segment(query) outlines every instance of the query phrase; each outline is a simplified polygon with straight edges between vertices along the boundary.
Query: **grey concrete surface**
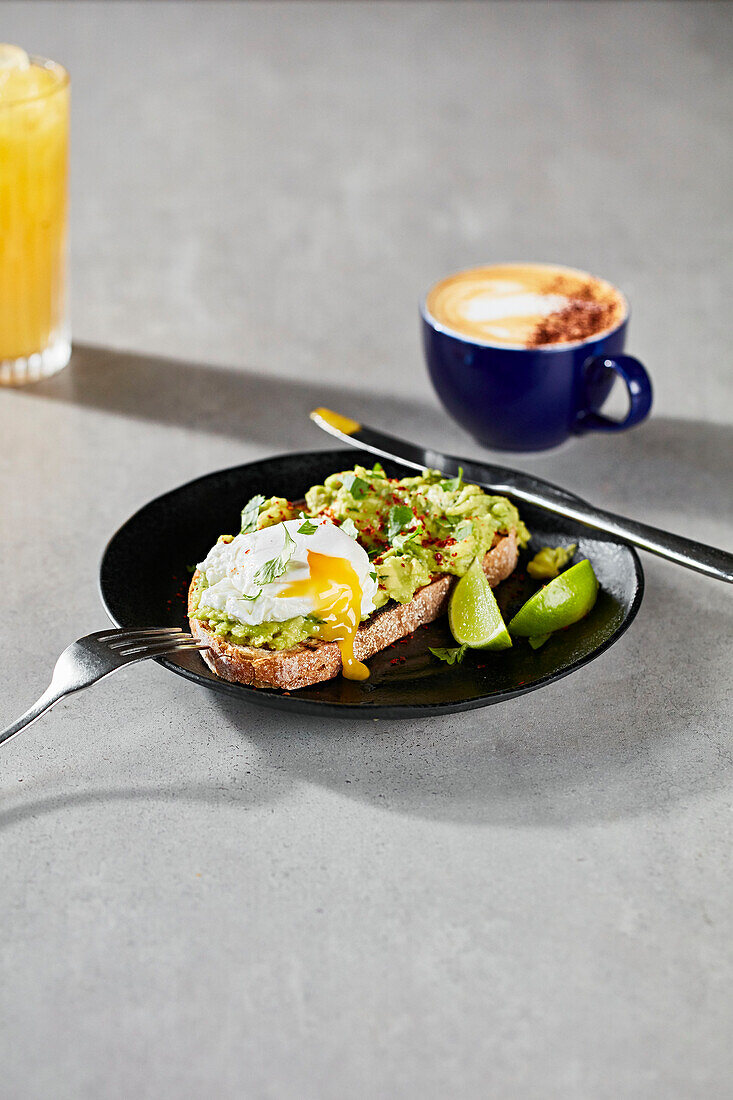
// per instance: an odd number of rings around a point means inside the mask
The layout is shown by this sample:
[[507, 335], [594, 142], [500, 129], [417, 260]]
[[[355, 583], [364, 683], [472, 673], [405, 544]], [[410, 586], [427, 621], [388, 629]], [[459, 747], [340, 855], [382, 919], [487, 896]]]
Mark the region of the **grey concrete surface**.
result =
[[[732, 1096], [731, 590], [647, 558], [647, 595], [635, 626], [608, 654], [575, 676], [499, 708], [429, 721], [332, 724], [230, 705], [155, 666], [139, 666], [69, 700], [2, 750], [0, 764], [0, 1094], [4, 1100], [233, 1097], [320, 1100], [403, 1098], [720, 1098]], [[0, 37], [67, 62], [73, 77], [73, 364], [61, 377], [25, 391], [0, 392], [0, 528], [5, 589], [0, 628], [1, 725], [38, 695], [62, 646], [106, 622], [96, 590], [97, 563], [109, 533], [146, 499], [194, 475], [278, 451], [327, 445], [303, 417], [318, 402], [466, 453], [477, 449], [441, 412], [424, 375], [417, 337], [416, 298], [431, 280], [456, 267], [489, 259], [550, 259], [591, 269], [617, 282], [632, 298], [631, 346], [655, 376], [654, 418], [623, 438], [588, 438], [552, 454], [516, 461], [614, 509], [730, 548], [733, 442], [730, 346], [731, 7], [708, 4], [416, 4], [0, 4]]]

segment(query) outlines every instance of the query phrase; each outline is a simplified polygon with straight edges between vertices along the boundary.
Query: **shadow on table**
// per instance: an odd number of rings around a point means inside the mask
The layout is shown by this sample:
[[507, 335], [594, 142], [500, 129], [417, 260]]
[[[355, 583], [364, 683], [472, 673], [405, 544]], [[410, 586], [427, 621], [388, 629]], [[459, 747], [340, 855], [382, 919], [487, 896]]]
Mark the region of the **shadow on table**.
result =
[[0, 812], [0, 832], [28, 820], [34, 820], [45, 815], [55, 815], [74, 809], [103, 804], [140, 802], [155, 805], [175, 803], [193, 803], [221, 807], [235, 807], [239, 810], [249, 810], [258, 805], [272, 803], [278, 799], [280, 792], [274, 791], [261, 782], [244, 785], [232, 779], [225, 786], [187, 785], [156, 786], [152, 784], [140, 787], [114, 787], [53, 794], [35, 799], [29, 791], [23, 793], [29, 801], [18, 801], [16, 805], [5, 806]]
[[[730, 686], [724, 675], [712, 673], [708, 656], [713, 646], [719, 654], [730, 648], [732, 629], [730, 607], [708, 605], [703, 615], [693, 596], [661, 582], [650, 589], [636, 625], [645, 620], [647, 630], [633, 629], [607, 654], [571, 678], [507, 703], [471, 712], [407, 723], [390, 721], [332, 722], [326, 729], [322, 720], [240, 705], [221, 695], [211, 701], [276, 770], [394, 812], [426, 818], [507, 826], [566, 826], [574, 822], [595, 822], [663, 811], [671, 804], [729, 786], [733, 777], [733, 757], [725, 748], [725, 731], [709, 727], [705, 714], [724, 714]], [[678, 643], [669, 648], [676, 631]]]
[[0, 830], [39, 816], [109, 801], [192, 802], [237, 812], [287, 797], [291, 787], [309, 783], [393, 813], [424, 819], [502, 827], [565, 827], [660, 813], [707, 793], [731, 788], [733, 761], [722, 720], [708, 717], [725, 715], [730, 688], [725, 657], [733, 640], [730, 600], [715, 601], [715, 582], [699, 579], [701, 599], [657, 575], [632, 629], [598, 661], [564, 680], [510, 702], [470, 712], [411, 721], [329, 720], [248, 705], [214, 692], [207, 693], [212, 712], [209, 739], [234, 729], [257, 751], [243, 753], [254, 780], [235, 767], [220, 786], [197, 783], [85, 791], [30, 799], [0, 812]]
[[77, 343], [69, 369], [22, 392], [98, 409], [117, 415], [214, 434], [261, 445], [274, 452], [330, 446], [334, 443], [307, 423], [307, 414], [315, 405], [327, 405], [397, 434], [404, 434], [440, 448], [529, 470], [612, 508], [640, 518], [663, 503], [680, 511], [679, 531], [683, 533], [690, 517], [726, 516], [730, 509], [730, 485], [733, 480], [733, 428], [729, 425], [656, 417], [635, 430], [618, 434], [592, 434], [542, 455], [514, 455], [483, 451], [447, 415], [438, 404], [374, 392], [374, 388], [337, 386], [304, 379], [290, 379], [239, 368], [224, 368]]
[[[509, 826], [565, 826], [571, 822], [609, 820], [656, 811], [731, 783], [731, 757], [722, 750], [723, 732], [707, 729], [705, 714], [725, 713], [727, 679], [711, 656], [724, 652], [731, 630], [730, 591], [714, 582], [670, 570], [672, 566], [656, 569], [635, 627], [596, 664], [553, 686], [497, 707], [418, 722], [335, 722], [326, 731], [321, 720], [244, 706], [212, 694], [212, 707], [258, 747], [268, 765], [291, 780], [311, 782], [391, 811], [421, 817]], [[436, 444], [476, 455], [477, 449], [437, 407], [378, 396], [371, 392], [82, 346], [75, 349], [73, 368], [25, 392], [134, 417], [260, 443], [273, 450], [314, 447], [320, 436], [304, 428], [306, 413], [316, 404], [329, 405], [398, 433], [411, 431]], [[733, 429], [729, 426], [657, 417], [631, 433], [590, 436], [566, 448], [539, 456], [502, 456], [498, 460], [532, 470], [632, 516], [679, 511], [678, 531], [701, 535], [698, 528], [730, 512], [730, 485], [733, 480]], [[184, 787], [168, 796], [191, 797]]]
[[452, 426], [438, 405], [430, 406], [392, 397], [387, 400], [373, 388], [345, 387], [269, 375], [242, 368], [225, 368], [80, 344], [74, 346], [70, 367], [53, 377], [28, 388], [26, 392], [120, 415], [266, 445], [270, 450], [279, 451], [337, 445], [308, 423], [308, 412], [317, 405], [329, 405], [372, 422], [391, 427], [407, 420], [424, 422], [425, 435], [445, 433], [447, 424], [456, 439], [460, 430]]

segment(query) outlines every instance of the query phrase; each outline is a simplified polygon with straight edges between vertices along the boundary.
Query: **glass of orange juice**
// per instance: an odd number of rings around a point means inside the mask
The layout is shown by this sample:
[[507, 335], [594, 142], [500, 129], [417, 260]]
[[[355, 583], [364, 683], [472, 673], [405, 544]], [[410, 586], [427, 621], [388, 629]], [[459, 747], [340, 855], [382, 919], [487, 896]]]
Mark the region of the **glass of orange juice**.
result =
[[69, 102], [69, 76], [59, 64], [27, 55], [20, 47], [0, 44], [0, 384], [18, 385], [48, 376], [65, 367], [70, 355], [70, 339], [65, 300]]

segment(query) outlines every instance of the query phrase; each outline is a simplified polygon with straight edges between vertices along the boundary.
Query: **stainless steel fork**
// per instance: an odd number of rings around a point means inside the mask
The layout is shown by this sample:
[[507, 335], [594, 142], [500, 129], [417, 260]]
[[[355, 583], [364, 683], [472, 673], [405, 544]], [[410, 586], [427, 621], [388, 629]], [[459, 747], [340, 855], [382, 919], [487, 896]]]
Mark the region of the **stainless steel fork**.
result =
[[133, 630], [111, 629], [90, 634], [74, 642], [63, 651], [54, 668], [51, 684], [35, 704], [17, 720], [0, 733], [0, 744], [8, 740], [21, 730], [31, 724], [63, 697], [89, 686], [121, 668], [145, 659], [170, 655], [193, 649], [203, 649], [208, 647], [180, 628], [166, 628]]

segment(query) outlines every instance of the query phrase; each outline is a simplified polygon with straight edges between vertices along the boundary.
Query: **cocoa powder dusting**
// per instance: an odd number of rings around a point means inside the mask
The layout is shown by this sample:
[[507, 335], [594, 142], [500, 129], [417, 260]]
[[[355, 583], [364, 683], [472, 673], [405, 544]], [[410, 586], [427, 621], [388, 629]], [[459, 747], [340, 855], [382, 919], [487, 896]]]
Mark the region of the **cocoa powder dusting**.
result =
[[598, 287], [590, 283], [579, 288], [575, 286], [569, 294], [565, 281], [561, 278], [545, 293], [557, 293], [566, 295], [570, 300], [566, 307], [547, 316], [537, 323], [527, 343], [527, 347], [536, 347], [548, 344], [581, 341], [612, 326], [616, 320], [619, 313], [619, 305]]

